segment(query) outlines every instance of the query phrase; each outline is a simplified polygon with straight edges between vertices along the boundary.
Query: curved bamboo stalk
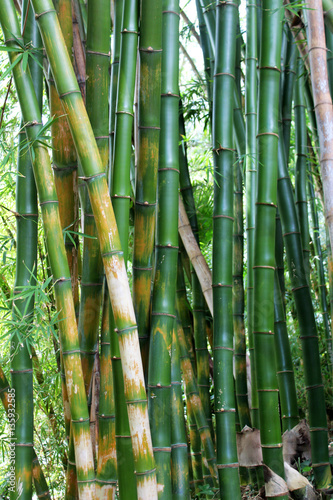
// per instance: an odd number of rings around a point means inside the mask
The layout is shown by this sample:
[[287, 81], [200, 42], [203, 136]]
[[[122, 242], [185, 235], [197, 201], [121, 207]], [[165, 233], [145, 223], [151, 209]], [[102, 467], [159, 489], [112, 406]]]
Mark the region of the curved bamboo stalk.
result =
[[138, 110], [139, 127], [138, 132], [138, 159], [136, 187], [134, 233], [133, 274], [133, 301], [137, 319], [139, 336], [145, 374], [147, 379], [150, 325], [151, 286], [155, 238], [156, 202], [156, 196], [160, 126], [161, 86], [162, 36], [162, 0], [147, 0], [142, 2], [141, 11], [141, 32], [139, 50], [140, 78]]
[[148, 417], [146, 396], [136, 323], [118, 232], [110, 199], [104, 170], [82, 100], [69, 59], [66, 53], [58, 22], [54, 15], [51, 0], [33, 0], [33, 5], [58, 91], [70, 124], [73, 137], [81, 162], [97, 226], [100, 245], [119, 340], [125, 385], [125, 390], [133, 447], [138, 489], [138, 498], [155, 498], [157, 494], [156, 480]]
[[282, 12], [282, 3], [278, 0], [264, 0], [262, 4], [263, 9], [261, 43], [258, 120], [258, 194], [256, 204], [254, 268], [254, 337], [255, 359], [259, 405], [260, 431], [264, 463], [280, 476], [284, 476], [280, 419], [278, 411], [278, 392], [276, 374], [274, 345], [274, 293], [275, 251], [275, 226], [277, 195], [277, 154], [279, 138], [278, 131], [279, 92], [282, 30], [281, 16]]
[[[148, 384], [149, 415], [152, 428], [152, 435], [157, 471], [157, 481], [163, 490], [159, 495], [159, 499], [168, 499], [171, 495], [171, 475], [170, 420], [169, 416], [171, 383], [171, 363], [169, 351], [172, 343], [172, 331], [175, 313], [178, 247], [178, 207], [179, 161], [178, 151], [179, 133], [179, 90], [178, 86], [179, 68], [179, 2], [175, 0], [162, 0], [163, 13], [162, 22], [162, 49], [161, 112], [161, 129], [158, 174], [158, 201], [156, 243], [156, 267], [152, 303], [152, 312], [149, 357]], [[157, 364], [156, 359], [161, 360]]]
[[[233, 327], [232, 304], [232, 283], [233, 221], [233, 167], [234, 161], [233, 120], [235, 80], [236, 34], [238, 15], [238, 3], [228, 2], [216, 1], [216, 39], [215, 52], [216, 60], [214, 72], [213, 95], [213, 120], [214, 181], [213, 249], [213, 267], [212, 274], [214, 321], [213, 328], [214, 334], [214, 380], [217, 462], [219, 477], [221, 499], [240, 498], [239, 470], [236, 441], [236, 414], [233, 372]], [[227, 45], [228, 51], [222, 50]]]
[[321, 173], [324, 191], [324, 199], [325, 217], [329, 230], [331, 248], [333, 248], [333, 177], [331, 174], [333, 167], [333, 144], [331, 128], [331, 124], [333, 120], [333, 108], [328, 83], [325, 34], [323, 19], [322, 4], [320, 0], [310, 0], [308, 5], [309, 9], [307, 13], [308, 25], [308, 34], [309, 56], [311, 72], [311, 78], [313, 93], [314, 107], [317, 121], [320, 149], [320, 157]]

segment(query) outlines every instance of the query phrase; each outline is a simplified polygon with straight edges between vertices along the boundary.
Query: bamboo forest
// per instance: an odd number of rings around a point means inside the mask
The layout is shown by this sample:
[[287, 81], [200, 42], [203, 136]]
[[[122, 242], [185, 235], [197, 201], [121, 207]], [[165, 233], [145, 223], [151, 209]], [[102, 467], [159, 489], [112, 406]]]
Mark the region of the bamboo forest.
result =
[[285, 499], [308, 500], [333, 498], [333, 353], [332, 348], [333, 284], [333, 0], [53, 0], [0, 0], [0, 498], [4, 500], [94, 500]]

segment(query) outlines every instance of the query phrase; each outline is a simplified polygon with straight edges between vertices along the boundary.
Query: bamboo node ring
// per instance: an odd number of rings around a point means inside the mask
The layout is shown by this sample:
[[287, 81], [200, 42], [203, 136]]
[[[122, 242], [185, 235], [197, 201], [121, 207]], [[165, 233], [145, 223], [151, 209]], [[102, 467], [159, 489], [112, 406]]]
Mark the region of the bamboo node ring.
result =
[[238, 463], [224, 464], [217, 464], [217, 469], [233, 468], [237, 468], [239, 467], [239, 463], [237, 462]]
[[37, 20], [44, 15], [50, 13], [56, 13], [55, 9], [49, 9], [40, 13], [35, 14], [35, 19]]

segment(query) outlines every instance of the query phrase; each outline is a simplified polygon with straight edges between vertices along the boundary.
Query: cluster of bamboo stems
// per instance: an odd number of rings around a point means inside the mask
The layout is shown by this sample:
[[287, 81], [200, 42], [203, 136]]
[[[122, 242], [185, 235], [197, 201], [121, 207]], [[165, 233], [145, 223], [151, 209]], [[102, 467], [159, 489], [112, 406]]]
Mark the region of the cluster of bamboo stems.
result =
[[[26, 320], [11, 340], [11, 384], [0, 367], [0, 396], [7, 410], [10, 385], [16, 395], [15, 454], [15, 487], [9, 498], [31, 499], [33, 480], [38, 498], [51, 498], [33, 448], [33, 374], [41, 385], [44, 375], [28, 336], [33, 324], [34, 302], [21, 293], [37, 284], [38, 197], [58, 319], [60, 343], [54, 346], [61, 378], [67, 445], [65, 499], [186, 499], [199, 494], [231, 500], [241, 497], [241, 483], [260, 488], [266, 480], [267, 497], [289, 498], [287, 482], [272, 492], [268, 483], [273, 473], [286, 480], [281, 436], [300, 422], [291, 352], [287, 333], [284, 259], [286, 263], [301, 339], [315, 487], [325, 491], [331, 483], [325, 398], [315, 312], [311, 295], [310, 230], [307, 199], [312, 198], [313, 242], [318, 261], [319, 298], [324, 319], [324, 361], [332, 381], [332, 342], [315, 191], [322, 184], [328, 236], [332, 239], [331, 147], [330, 127], [332, 107], [329, 90], [333, 77], [326, 69], [326, 48], [321, 7], [313, 0], [307, 13], [285, 11], [280, 0], [247, 1], [247, 43], [242, 45], [237, 0], [196, 0], [200, 37], [194, 32], [203, 52], [214, 168], [214, 191], [212, 273], [200, 253], [200, 233], [187, 156], [185, 123], [179, 92], [179, 37], [180, 9], [178, 0], [87, 0], [22, 0], [21, 29], [13, 0], [0, 0], [0, 21], [22, 115], [17, 169], [16, 242], [17, 252], [12, 321]], [[236, 432], [246, 426], [259, 429], [265, 475], [257, 462], [240, 468]], [[43, 68], [51, 115], [52, 157], [44, 141], [42, 120]], [[293, 111], [295, 132], [295, 187], [290, 177], [290, 142]], [[244, 214], [246, 221], [247, 289], [244, 293]], [[251, 402], [247, 390], [247, 349], [250, 357]], [[45, 56], [31, 57], [31, 47], [44, 45]], [[133, 256], [130, 252], [130, 219], [134, 210]], [[48, 408], [52, 430], [58, 434], [52, 408]], [[127, 275], [128, 261], [133, 275], [132, 294]], [[309, 53], [311, 80], [304, 61]], [[82, 230], [83, 250], [79, 243], [79, 219]], [[242, 68], [245, 72], [245, 90], [242, 94]], [[308, 45], [294, 42], [308, 38]], [[320, 159], [322, 178], [316, 165]]]

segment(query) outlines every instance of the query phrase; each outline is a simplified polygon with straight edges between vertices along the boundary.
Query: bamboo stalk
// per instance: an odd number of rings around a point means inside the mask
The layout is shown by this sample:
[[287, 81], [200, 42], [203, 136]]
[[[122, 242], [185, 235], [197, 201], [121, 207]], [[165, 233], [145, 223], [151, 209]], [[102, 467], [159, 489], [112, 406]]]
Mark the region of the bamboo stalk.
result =
[[[16, 195], [16, 244], [16, 265], [13, 306], [12, 312], [13, 318], [17, 325], [15, 334], [11, 339], [11, 371], [12, 389], [15, 395], [15, 424], [13, 440], [15, 447], [15, 488], [10, 489], [10, 498], [14, 499], [19, 496], [24, 500], [30, 500], [32, 496], [32, 469], [31, 465], [33, 458], [33, 370], [32, 364], [30, 331], [29, 324], [33, 322], [34, 297], [24, 297], [24, 292], [35, 285], [35, 281], [37, 262], [37, 245], [38, 211], [36, 186], [33, 176], [31, 161], [27, 150], [24, 146], [25, 140], [25, 132], [22, 128], [19, 137], [19, 145], [17, 166]], [[22, 4], [22, 30], [24, 43], [33, 43], [37, 48], [41, 42], [37, 26], [34, 20], [32, 11], [27, 1]], [[42, 72], [36, 62], [32, 60], [30, 66], [35, 90], [38, 96], [38, 104], [41, 110], [42, 92]], [[21, 125], [23, 126], [24, 116]]]
[[[162, 20], [162, 50], [161, 111], [161, 128], [158, 173], [158, 202], [155, 257], [156, 265], [152, 303], [151, 332], [149, 354], [148, 387], [149, 414], [150, 418], [158, 484], [163, 488], [159, 495], [160, 500], [170, 498], [172, 489], [171, 478], [171, 431], [169, 414], [171, 386], [171, 362], [169, 350], [172, 343], [172, 330], [175, 317], [178, 246], [178, 202], [179, 168], [178, 143], [179, 139], [179, 90], [178, 86], [179, 70], [179, 2], [175, 0], [162, 0], [163, 13]], [[161, 361], [156, 364], [156, 358]]]
[[[263, 9], [261, 43], [258, 119], [258, 192], [256, 206], [254, 266], [254, 337], [255, 359], [259, 405], [260, 431], [264, 463], [280, 476], [284, 477], [280, 420], [278, 409], [278, 392], [276, 374], [274, 346], [274, 283], [275, 261], [275, 226], [277, 195], [277, 176], [278, 122], [280, 70], [282, 31], [281, 16], [282, 12], [280, 0], [264, 0], [262, 4]], [[285, 493], [282, 498], [287, 498], [287, 490]]]
[[117, 481], [117, 462], [116, 447], [115, 424], [115, 410], [111, 353], [109, 325], [110, 320], [109, 315], [109, 295], [105, 286], [102, 318], [101, 335], [100, 375], [100, 394], [99, 398], [98, 429], [98, 453], [96, 477], [96, 490], [97, 498], [104, 500], [114, 500], [116, 497]]
[[[32, 456], [32, 476], [37, 494], [39, 498], [51, 499], [46, 480], [40, 465], [38, 459], [34, 450], [33, 449]], [[0, 398], [8, 416], [9, 403], [12, 405], [13, 396], [9, 395], [12, 391], [8, 381], [3, 370], [0, 365]]]
[[308, 28], [308, 34], [309, 56], [311, 72], [311, 78], [313, 93], [314, 107], [317, 121], [320, 149], [320, 157], [321, 173], [324, 191], [324, 197], [325, 217], [329, 231], [331, 246], [333, 249], [333, 180], [330, 174], [333, 167], [333, 142], [331, 138], [330, 124], [333, 119], [333, 108], [328, 83], [325, 34], [323, 20], [322, 3], [318, 0], [310, 0], [308, 5], [310, 10], [307, 12]]
[[[222, 3], [218, 0], [216, 4], [216, 29], [215, 62], [213, 90], [213, 143], [215, 180], [214, 185], [213, 246], [213, 266], [212, 275], [214, 322], [213, 326], [214, 344], [213, 350], [214, 372], [214, 403], [216, 423], [216, 437], [217, 459], [221, 499], [227, 499], [231, 497], [236, 499], [240, 498], [240, 486], [236, 439], [236, 408], [233, 373], [233, 318], [232, 314], [233, 224], [234, 220], [233, 207], [233, 172], [234, 154], [233, 125], [235, 78], [236, 34], [238, 15], [238, 3], [228, 2]], [[228, 51], [221, 50], [223, 46], [228, 46]]]
[[162, 1], [147, 0], [142, 2], [141, 11], [141, 32], [139, 50], [140, 77], [138, 111], [139, 128], [138, 133], [138, 159], [136, 187], [134, 233], [133, 274], [133, 299], [138, 325], [139, 336], [145, 374], [147, 379], [150, 329], [151, 284], [153, 276], [153, 266], [155, 225], [156, 219], [156, 197], [160, 127], [161, 87], [162, 35]]

